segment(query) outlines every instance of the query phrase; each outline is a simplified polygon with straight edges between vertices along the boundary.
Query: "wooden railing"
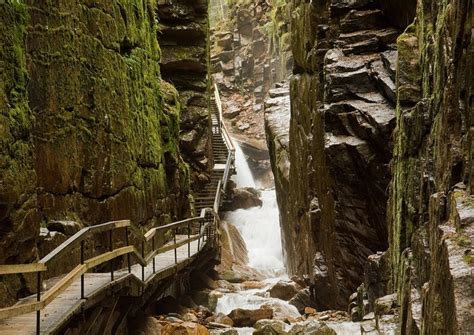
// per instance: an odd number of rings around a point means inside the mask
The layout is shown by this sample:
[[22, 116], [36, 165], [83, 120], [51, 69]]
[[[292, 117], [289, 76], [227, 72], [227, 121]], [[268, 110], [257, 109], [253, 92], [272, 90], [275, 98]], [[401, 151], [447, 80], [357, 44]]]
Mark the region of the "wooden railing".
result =
[[[75, 234], [43, 258], [38, 263], [18, 265], [0, 265], [0, 275], [14, 274], [37, 273], [37, 298], [35, 302], [19, 304], [6, 308], [0, 309], [0, 319], [12, 317], [36, 311], [38, 326], [39, 330], [39, 312], [43, 309], [72, 284], [74, 280], [81, 277], [81, 299], [84, 299], [84, 274], [95, 267], [111, 261], [118, 257], [127, 256], [127, 262], [128, 272], [131, 273], [131, 262], [129, 256], [133, 256], [142, 267], [142, 276], [141, 281], [145, 284], [145, 275], [144, 270], [147, 265], [153, 262], [153, 274], [157, 273], [154, 262], [156, 255], [175, 249], [175, 263], [177, 263], [176, 250], [180, 247], [188, 244], [188, 257], [191, 256], [190, 248], [192, 242], [198, 240], [198, 250], [201, 250], [207, 240], [206, 236], [210, 234], [210, 229], [218, 229], [210, 225], [215, 221], [210, 221], [207, 216], [209, 212], [215, 217], [214, 209], [204, 209], [199, 217], [176, 222], [160, 227], [154, 227], [143, 235], [136, 232], [129, 220], [115, 221], [85, 228]], [[41, 295], [41, 273], [47, 270], [47, 265], [61, 257], [69, 254], [80, 244], [80, 263], [46, 292]], [[91, 239], [93, 235], [105, 232], [109, 234], [109, 251], [86, 260], [84, 256], [84, 242]], [[173, 243], [156, 248], [155, 239], [158, 231], [164, 234], [171, 230], [173, 234]], [[112, 233], [123, 228], [125, 232], [124, 236], [125, 246], [117, 248], [112, 247]], [[176, 237], [178, 230], [183, 228], [187, 229], [188, 238], [177, 242]], [[129, 244], [131, 234], [141, 245], [141, 252], [135, 246]], [[199, 224], [199, 234], [191, 236], [191, 231]], [[145, 247], [151, 243], [151, 251], [145, 255]], [[114, 281], [114, 269], [111, 262], [111, 281]]]
[[[175, 255], [175, 264], [178, 264], [177, 249], [188, 244], [188, 258], [191, 258], [191, 242], [198, 241], [197, 248], [198, 252], [208, 245], [219, 250], [219, 219], [218, 214], [222, 196], [234, 168], [235, 154], [235, 149], [226, 127], [222, 120], [222, 105], [217, 87], [215, 85], [215, 94], [219, 115], [219, 122], [220, 130], [229, 152], [223, 178], [218, 184], [213, 207], [201, 210], [200, 216], [152, 228], [143, 234], [129, 220], [115, 221], [84, 228], [72, 236], [36, 263], [15, 265], [0, 265], [0, 275], [6, 275], [36, 273], [37, 288], [36, 299], [31, 302], [24, 302], [8, 307], [0, 309], [0, 319], [18, 316], [36, 311], [36, 332], [41, 333], [40, 312], [80, 277], [81, 285], [80, 299], [85, 299], [85, 274], [90, 270], [106, 263], [110, 263], [110, 271], [111, 281], [114, 281], [114, 267], [111, 261], [120, 257], [125, 257], [129, 274], [131, 274], [131, 256], [142, 267], [141, 278], [137, 278], [144, 285], [146, 284], [145, 267], [153, 263], [153, 277], [156, 273], [155, 260], [157, 255], [173, 250]], [[62, 257], [70, 255], [76, 248], [80, 248], [80, 258], [75, 267], [45, 292], [41, 292], [42, 280], [42, 273], [46, 272], [51, 264]], [[99, 255], [85, 259], [85, 243], [90, 241], [96, 234], [108, 233], [109, 250]], [[167, 235], [171, 230], [172, 240], [158, 247], [155, 237]], [[113, 247], [113, 236], [120, 232], [124, 246]], [[176, 236], [184, 231], [188, 238], [177, 241]], [[139, 249], [129, 242], [133, 239], [139, 244]], [[151, 250], [146, 254], [147, 249]]]
[[222, 181], [222, 186], [224, 193], [226, 190], [226, 188], [231, 175], [235, 169], [235, 148], [231, 139], [230, 134], [223, 120], [223, 108], [218, 87], [217, 84], [214, 84], [214, 91], [215, 99], [218, 111], [218, 120], [222, 135], [225, 143], [228, 150], [228, 155], [225, 169]]

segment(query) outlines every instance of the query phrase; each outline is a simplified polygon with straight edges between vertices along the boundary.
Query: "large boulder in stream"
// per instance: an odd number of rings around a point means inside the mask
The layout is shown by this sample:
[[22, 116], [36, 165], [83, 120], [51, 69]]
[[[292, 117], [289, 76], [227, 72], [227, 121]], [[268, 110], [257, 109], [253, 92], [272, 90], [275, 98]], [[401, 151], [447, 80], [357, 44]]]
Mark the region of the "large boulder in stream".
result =
[[283, 281], [279, 281], [279, 282], [269, 289], [268, 291], [271, 297], [276, 298], [283, 300], [288, 301], [294, 297], [298, 292], [298, 288], [297, 285], [291, 282]]
[[243, 188], [236, 188], [231, 190], [230, 195], [230, 201], [224, 203], [223, 208], [224, 211], [233, 211], [239, 209], [246, 209], [254, 207], [262, 206], [263, 202], [260, 198], [260, 192], [254, 188], [250, 187]]
[[197, 323], [191, 322], [185, 322], [181, 323], [169, 323], [162, 327], [161, 331], [161, 335], [208, 335], [210, 334], [207, 328]]
[[228, 316], [233, 320], [235, 327], [253, 327], [257, 321], [265, 319], [273, 319], [273, 310], [269, 308], [263, 308], [252, 310], [242, 309], [238, 308], [233, 310]]

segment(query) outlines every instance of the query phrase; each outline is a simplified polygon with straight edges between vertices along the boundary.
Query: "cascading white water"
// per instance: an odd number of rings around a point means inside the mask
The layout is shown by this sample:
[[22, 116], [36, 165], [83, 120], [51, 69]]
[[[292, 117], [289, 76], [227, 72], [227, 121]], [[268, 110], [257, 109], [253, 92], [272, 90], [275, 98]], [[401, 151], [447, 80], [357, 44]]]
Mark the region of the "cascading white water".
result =
[[[225, 219], [235, 225], [240, 232], [247, 246], [250, 266], [259, 270], [268, 275], [283, 274], [285, 271], [282, 257], [281, 234], [279, 223], [279, 212], [276, 200], [276, 194], [274, 189], [261, 190], [262, 206], [248, 209], [241, 209], [228, 213], [225, 217]], [[241, 147], [236, 145], [236, 166], [237, 174], [232, 177], [238, 188], [247, 187], [257, 187]]]
[[[281, 233], [279, 223], [279, 213], [274, 189], [261, 190], [263, 206], [244, 210], [242, 209], [227, 213], [225, 217], [226, 221], [236, 226], [243, 238], [247, 247], [250, 266], [258, 270], [268, 278], [264, 280], [264, 287], [257, 289], [253, 289], [230, 293], [226, 293], [218, 300], [216, 312], [227, 314], [236, 308], [251, 309], [257, 309], [264, 305], [270, 305], [289, 317], [299, 317], [297, 308], [285, 301], [267, 296], [266, 291], [280, 279], [288, 279], [283, 263], [282, 256]], [[232, 177], [238, 187], [257, 187], [241, 148], [236, 146], [236, 163], [237, 175]], [[360, 324], [352, 322], [328, 322], [328, 325], [336, 331], [338, 335], [355, 335], [360, 334]], [[254, 328], [238, 328], [239, 335], [249, 335], [253, 333]]]
[[247, 209], [241, 209], [228, 213], [225, 217], [226, 221], [230, 222], [237, 227], [245, 242], [248, 250], [249, 264], [250, 266], [259, 270], [267, 276], [283, 275], [285, 272], [282, 256], [281, 235], [279, 224], [279, 214], [276, 199], [275, 189], [261, 190], [262, 207], [258, 207]]
[[244, 154], [240, 146], [236, 144], [235, 149], [235, 163], [237, 174], [233, 176], [232, 175], [232, 179], [236, 184], [240, 188], [245, 187], [255, 187], [256, 185], [252, 174], [249, 166], [247, 162]]
[[[267, 277], [263, 288], [243, 291], [236, 293], [228, 293], [219, 299], [216, 311], [227, 314], [235, 308], [257, 309], [264, 304], [271, 304], [285, 311], [287, 315], [295, 317], [300, 315], [295, 307], [282, 300], [262, 296], [268, 288], [281, 279], [288, 279], [283, 263], [282, 256], [281, 236], [279, 222], [279, 213], [274, 189], [261, 190], [262, 206], [248, 209], [240, 209], [226, 214], [225, 220], [237, 227], [247, 247], [250, 266], [256, 269]], [[236, 165], [237, 175], [232, 177], [238, 187], [255, 187], [256, 184], [241, 148], [236, 146]]]

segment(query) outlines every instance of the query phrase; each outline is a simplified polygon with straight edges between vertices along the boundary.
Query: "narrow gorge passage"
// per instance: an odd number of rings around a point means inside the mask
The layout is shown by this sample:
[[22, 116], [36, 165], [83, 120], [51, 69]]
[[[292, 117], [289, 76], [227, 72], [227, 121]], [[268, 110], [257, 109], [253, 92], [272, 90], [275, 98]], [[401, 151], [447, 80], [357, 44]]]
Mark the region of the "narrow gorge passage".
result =
[[0, 0], [0, 334], [188, 335], [474, 335], [474, 0]]

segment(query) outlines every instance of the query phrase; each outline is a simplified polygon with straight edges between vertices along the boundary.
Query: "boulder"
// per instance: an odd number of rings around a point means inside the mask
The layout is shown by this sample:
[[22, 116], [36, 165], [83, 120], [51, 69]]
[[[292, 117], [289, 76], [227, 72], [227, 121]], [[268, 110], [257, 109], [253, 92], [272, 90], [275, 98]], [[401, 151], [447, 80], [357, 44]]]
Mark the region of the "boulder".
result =
[[292, 298], [298, 293], [298, 289], [296, 285], [294, 283], [282, 281], [280, 281], [277, 283], [271, 288], [268, 291], [271, 297], [281, 299], [287, 301], [288, 301]]
[[253, 327], [257, 321], [264, 319], [273, 319], [273, 310], [268, 308], [263, 308], [252, 310], [242, 309], [238, 308], [233, 310], [233, 311], [227, 315], [233, 320], [234, 326], [239, 327]]
[[162, 327], [161, 331], [161, 335], [210, 335], [209, 331], [203, 326], [197, 323], [191, 322], [184, 322], [179, 324], [177, 323], [169, 323]]
[[253, 334], [267, 335], [268, 334], [285, 334], [285, 329], [286, 325], [283, 321], [275, 320], [267, 320], [263, 319], [265, 320], [260, 320], [255, 323], [254, 327], [257, 331], [256, 330]]
[[212, 330], [211, 333], [213, 335], [239, 335], [239, 333], [237, 329], [232, 328], [230, 329], [220, 329]]
[[234, 323], [232, 319], [228, 316], [222, 313], [219, 313], [215, 315], [215, 322], [221, 324], [227, 325], [231, 327], [234, 326]]
[[306, 307], [310, 307], [313, 306], [313, 302], [311, 300], [309, 289], [303, 289], [298, 292], [288, 303], [296, 307], [298, 311], [302, 314], [304, 314], [305, 310]]
[[207, 308], [211, 311], [214, 311], [216, 307], [218, 298], [215, 292], [212, 291], [208, 289], [204, 289], [204, 290], [194, 292], [192, 296], [193, 300], [199, 305], [201, 305]]
[[81, 224], [75, 221], [50, 221], [47, 227], [49, 231], [54, 231], [59, 232], [67, 236], [71, 236], [73, 235], [83, 228]]
[[302, 334], [321, 335], [337, 335], [336, 331], [324, 323], [323, 323], [313, 320], [303, 324], [298, 324], [293, 326], [288, 333], [288, 335], [298, 335]]
[[247, 187], [245, 188], [240, 188], [234, 189], [231, 195], [231, 199], [230, 203], [225, 204], [224, 210], [232, 211], [238, 209], [247, 209], [253, 207], [261, 206], [263, 202], [260, 198], [260, 193], [254, 188]]

